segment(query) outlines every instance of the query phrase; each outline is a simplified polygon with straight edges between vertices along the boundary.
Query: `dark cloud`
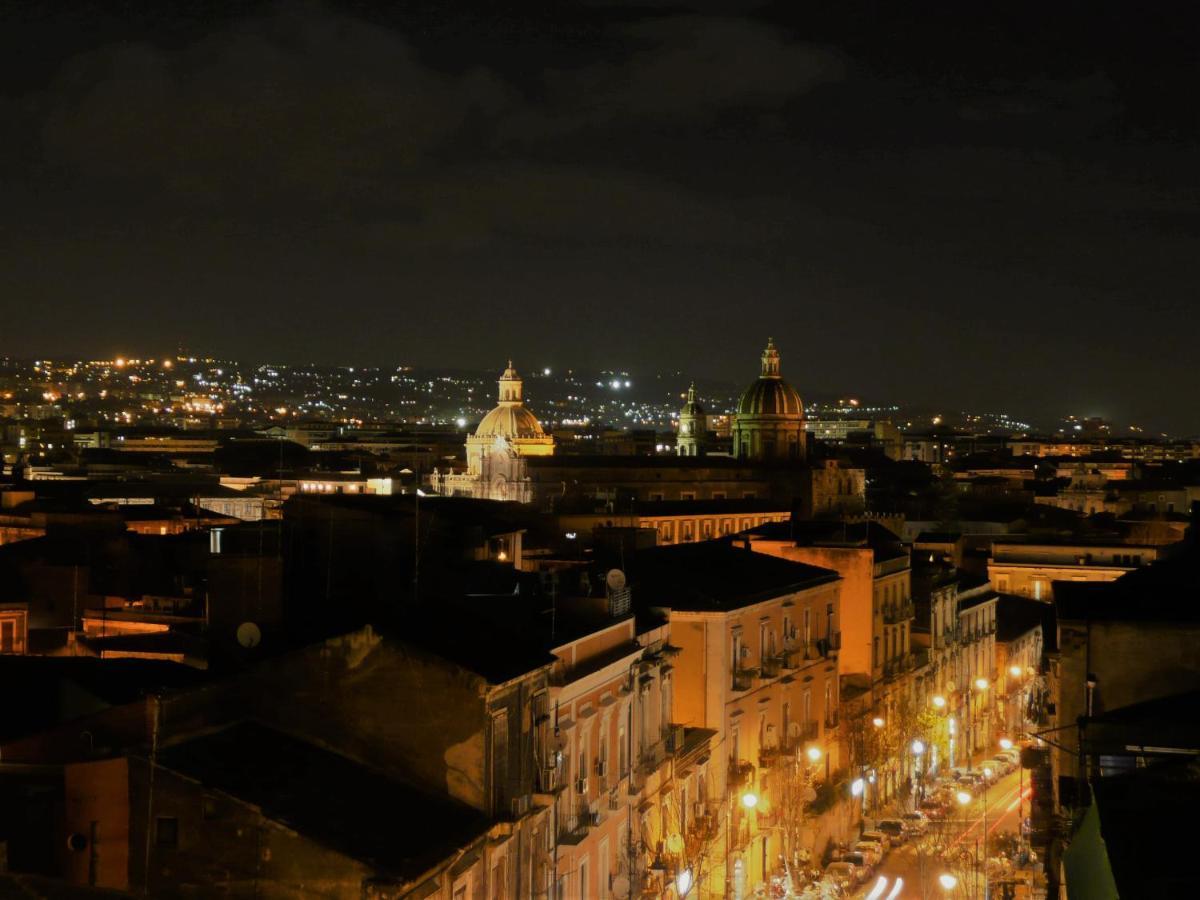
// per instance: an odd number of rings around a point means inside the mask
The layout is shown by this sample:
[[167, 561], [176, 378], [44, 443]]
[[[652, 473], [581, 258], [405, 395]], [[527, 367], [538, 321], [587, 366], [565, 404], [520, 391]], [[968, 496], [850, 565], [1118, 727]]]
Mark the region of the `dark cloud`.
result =
[[1100, 406], [1188, 431], [1200, 427], [1163, 386], [1197, 384], [1187, 328], [1180, 328], [1200, 273], [1194, 53], [1163, 15], [1097, 4], [964, 9], [952, 16], [881, 4], [708, 3], [383, 4], [357, 0], [319, 5], [162, 0], [145, 6], [64, 1], [0, 26], [0, 118], [10, 139], [0, 144], [0, 295], [9, 300], [0, 353], [107, 352], [181, 340], [229, 355], [490, 364], [499, 347], [552, 362], [683, 368], [734, 378], [753, 371], [761, 338], [773, 332], [801, 389], [996, 408], [1027, 417]]

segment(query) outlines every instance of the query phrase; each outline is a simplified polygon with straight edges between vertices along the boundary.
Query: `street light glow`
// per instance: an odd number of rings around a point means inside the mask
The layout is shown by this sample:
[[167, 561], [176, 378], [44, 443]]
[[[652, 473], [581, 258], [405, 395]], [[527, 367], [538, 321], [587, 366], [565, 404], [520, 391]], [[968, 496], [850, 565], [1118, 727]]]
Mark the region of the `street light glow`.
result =
[[886, 721], [882, 718], [877, 716], [872, 720], [872, 724], [877, 728], [882, 728]]
[[987, 679], [981, 677], [976, 679], [974, 683], [976, 688], [981, 691], [985, 690], [989, 687], [989, 683]]
[[810, 761], [814, 763], [820, 760], [822, 756], [822, 752], [820, 748], [814, 746], [807, 749], [806, 753]]
[[936, 695], [932, 697], [932, 703], [934, 707], [940, 709], [945, 707], [947, 702], [945, 697], [941, 695]]
[[1017, 665], [1012, 665], [1009, 670], [1010, 675], [1015, 678], [1019, 678], [1022, 673], [1021, 667]]
[[1009, 738], [1005, 737], [1000, 739], [999, 744], [1002, 750], [1007, 750], [1012, 749], [1013, 745], [1013, 741]]
[[946, 891], [952, 890], [957, 886], [958, 880], [953, 874], [948, 873], [944, 873], [938, 876], [938, 880], [943, 889], [948, 890]]
[[751, 809], [757, 805], [758, 801], [757, 795], [752, 791], [748, 791], [743, 794], [741, 799], [744, 807]]
[[957, 791], [956, 796], [957, 802], [961, 805], [965, 806], [971, 802], [971, 794], [965, 791]]
[[862, 795], [864, 788], [864, 782], [862, 778], [857, 778], [851, 784], [851, 794], [856, 797]]
[[921, 740], [917, 739], [912, 742], [911, 747], [913, 754], [919, 756], [924, 753], [925, 749], [924, 743]]
[[993, 770], [989, 767], [984, 767], [983, 772], [985, 778], [991, 778], [993, 774]]
[[679, 897], [682, 898], [686, 896], [692, 886], [693, 880], [692, 872], [690, 868], [686, 868], [677, 874], [676, 883], [676, 890]]

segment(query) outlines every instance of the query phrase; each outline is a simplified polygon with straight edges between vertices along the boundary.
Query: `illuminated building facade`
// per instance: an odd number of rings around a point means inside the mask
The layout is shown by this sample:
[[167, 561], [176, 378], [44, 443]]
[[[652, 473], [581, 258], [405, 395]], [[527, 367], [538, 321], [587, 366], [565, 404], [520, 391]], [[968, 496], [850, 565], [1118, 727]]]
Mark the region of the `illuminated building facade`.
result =
[[523, 404], [523, 381], [510, 362], [499, 380], [499, 403], [481, 421], [466, 443], [467, 467], [463, 473], [434, 473], [431, 480], [432, 488], [442, 494], [497, 500], [509, 500], [527, 503], [533, 500], [533, 491], [527, 471], [526, 458], [554, 455], [554, 438], [545, 433], [536, 417]]

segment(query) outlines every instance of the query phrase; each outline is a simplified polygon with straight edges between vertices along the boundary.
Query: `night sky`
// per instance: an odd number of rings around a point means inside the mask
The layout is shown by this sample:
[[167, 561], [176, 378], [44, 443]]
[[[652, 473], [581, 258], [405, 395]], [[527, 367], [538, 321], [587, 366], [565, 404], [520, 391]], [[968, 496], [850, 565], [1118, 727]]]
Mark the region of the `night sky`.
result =
[[847, 394], [1041, 417], [1094, 413], [1178, 432], [1200, 432], [1196, 286], [1200, 281], [1200, 56], [1188, 4], [1089, 3], [453, 3], [92, 3], [0, 4], [0, 355], [164, 354], [183, 342], [194, 352], [244, 359], [497, 367], [509, 356], [528, 365], [608, 366], [746, 380], [769, 334], [781, 345], [785, 375], [804, 393]]

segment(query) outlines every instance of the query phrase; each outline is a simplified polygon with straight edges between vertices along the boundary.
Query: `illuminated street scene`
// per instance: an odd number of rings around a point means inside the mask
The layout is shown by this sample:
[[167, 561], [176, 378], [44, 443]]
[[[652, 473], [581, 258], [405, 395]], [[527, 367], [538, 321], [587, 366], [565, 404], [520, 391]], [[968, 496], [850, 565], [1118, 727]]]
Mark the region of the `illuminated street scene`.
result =
[[1158, 900], [1199, 896], [1190, 854], [1200, 796], [1200, 416], [1195, 292], [1200, 278], [1200, 60], [1189, 10], [1156, 4], [560, 0], [550, 3], [342, 0], [9, 0], [0, 10], [0, 712], [0, 900]]

